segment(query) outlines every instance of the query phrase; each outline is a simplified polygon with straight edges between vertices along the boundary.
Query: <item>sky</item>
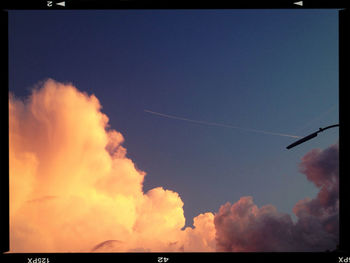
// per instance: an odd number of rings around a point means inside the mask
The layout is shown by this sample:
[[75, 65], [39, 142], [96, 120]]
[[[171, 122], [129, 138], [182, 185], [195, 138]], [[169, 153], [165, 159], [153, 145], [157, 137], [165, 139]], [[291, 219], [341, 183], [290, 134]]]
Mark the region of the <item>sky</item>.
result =
[[[184, 222], [179, 219], [178, 225], [189, 233], [193, 226], [199, 231], [205, 220], [215, 221], [217, 247], [226, 252], [235, 244], [237, 250], [254, 250], [254, 246], [246, 247], [236, 242], [228, 245], [223, 236], [237, 219], [233, 214], [230, 221], [220, 221], [226, 208], [234, 214], [236, 206], [251, 207], [257, 216], [265, 213], [261, 207], [270, 205], [279, 213], [289, 214], [294, 222], [301, 222], [300, 207], [308, 207], [299, 200], [318, 198], [321, 185], [308, 169], [308, 157], [327, 155], [339, 138], [338, 128], [334, 128], [319, 134], [316, 138], [290, 150], [285, 149], [295, 138], [225, 127], [225, 125], [299, 136], [304, 136], [326, 126], [338, 123], [338, 15], [336, 10], [170, 10], [70, 11], [19, 11], [9, 11], [9, 90], [15, 97], [12, 104], [32, 114], [13, 113], [13, 120], [27, 119], [28, 127], [32, 125], [27, 116], [38, 116], [36, 99], [51, 98], [53, 104], [60, 96], [80, 105], [79, 97], [72, 94], [94, 95], [99, 103], [90, 97], [88, 105], [93, 104], [95, 110], [108, 117], [108, 128], [117, 131], [118, 153], [125, 150], [124, 161], [131, 160], [135, 167], [132, 173], [139, 173], [143, 180], [138, 193], [152, 199], [152, 189], [160, 189], [179, 204], [176, 193], [183, 203]], [[90, 130], [89, 122], [82, 118], [81, 125], [86, 124], [81, 130]], [[17, 132], [26, 138], [32, 132], [27, 129], [25, 133]], [[68, 118], [63, 111], [55, 117]], [[24, 106], [14, 101], [27, 99]], [[199, 122], [223, 124], [221, 125], [205, 125]], [[32, 93], [34, 86], [43, 90]], [[164, 115], [175, 116], [179, 119], [163, 117]], [[136, 241], [129, 241], [135, 246], [140, 246]], [[57, 196], [48, 192], [43, 196]], [[185, 121], [180, 118], [198, 121], [194, 122]], [[43, 198], [35, 195], [31, 200]], [[197, 217], [197, 227], [192, 223]], [[70, 87], [66, 94], [63, 87]], [[152, 114], [148, 111], [164, 114]], [[258, 247], [262, 250], [271, 248]]]

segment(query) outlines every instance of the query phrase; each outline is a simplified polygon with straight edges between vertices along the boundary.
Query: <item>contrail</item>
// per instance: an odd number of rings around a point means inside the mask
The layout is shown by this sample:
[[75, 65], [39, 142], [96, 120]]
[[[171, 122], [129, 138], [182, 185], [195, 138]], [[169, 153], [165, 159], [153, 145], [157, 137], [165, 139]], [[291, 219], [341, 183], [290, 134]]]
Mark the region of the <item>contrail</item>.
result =
[[301, 136], [299, 136], [287, 134], [273, 132], [248, 128], [239, 127], [235, 126], [229, 125], [213, 122], [211, 122], [196, 120], [170, 115], [152, 111], [144, 109], [145, 112], [167, 118], [185, 121], [204, 125], [213, 126], [223, 127], [227, 128], [238, 129], [253, 132], [279, 136], [297, 138], [301, 138]]

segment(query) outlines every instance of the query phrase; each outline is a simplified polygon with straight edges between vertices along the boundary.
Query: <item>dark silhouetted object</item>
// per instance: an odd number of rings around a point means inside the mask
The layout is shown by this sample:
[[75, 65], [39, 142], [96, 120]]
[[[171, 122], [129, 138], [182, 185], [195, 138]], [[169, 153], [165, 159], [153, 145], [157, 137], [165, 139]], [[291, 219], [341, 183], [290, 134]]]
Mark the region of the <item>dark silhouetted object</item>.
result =
[[318, 133], [330, 128], [337, 127], [339, 126], [339, 124], [335, 124], [335, 125], [328, 126], [324, 128], [319, 128], [319, 131], [313, 133], [293, 143], [286, 147], [288, 149], [290, 149], [296, 146], [313, 138], [317, 136]]

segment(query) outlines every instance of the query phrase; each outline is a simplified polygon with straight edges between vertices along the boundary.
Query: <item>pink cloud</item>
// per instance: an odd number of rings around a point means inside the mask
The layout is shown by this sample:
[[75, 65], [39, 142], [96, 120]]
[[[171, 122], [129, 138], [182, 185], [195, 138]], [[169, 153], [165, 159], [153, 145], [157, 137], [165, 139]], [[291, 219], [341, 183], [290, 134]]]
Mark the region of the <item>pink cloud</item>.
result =
[[215, 216], [216, 238], [218, 251], [270, 251], [324, 251], [328, 249], [335, 249], [338, 242], [339, 230], [339, 225], [338, 210], [339, 200], [338, 187], [339, 183], [338, 176], [338, 143], [324, 150], [313, 150], [305, 155], [302, 159], [301, 166], [301, 170], [309, 180], [313, 182], [320, 190], [316, 198], [313, 199], [307, 198], [298, 202], [295, 206], [293, 210], [299, 220], [295, 224], [289, 215], [278, 212], [274, 206], [269, 205], [258, 208], [254, 203], [252, 197], [243, 197], [237, 202], [232, 205], [227, 203], [221, 207]]

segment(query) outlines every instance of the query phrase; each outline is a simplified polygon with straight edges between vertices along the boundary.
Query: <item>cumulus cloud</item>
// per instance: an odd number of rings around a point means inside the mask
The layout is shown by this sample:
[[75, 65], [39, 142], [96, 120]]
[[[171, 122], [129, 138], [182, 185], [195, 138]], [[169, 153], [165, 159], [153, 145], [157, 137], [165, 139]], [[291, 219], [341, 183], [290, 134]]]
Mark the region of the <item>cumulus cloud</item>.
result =
[[[299, 232], [316, 231], [324, 236], [324, 246], [338, 243], [339, 237], [339, 148], [338, 143], [324, 150], [315, 149], [305, 155], [302, 159], [300, 170], [306, 175], [307, 179], [314, 183], [320, 190], [316, 198], [312, 199], [308, 198], [301, 200], [294, 206], [293, 211], [299, 219], [297, 226], [300, 228]], [[309, 239], [309, 246], [315, 249], [320, 245], [314, 240]]]
[[339, 206], [339, 196], [338, 189], [339, 183], [338, 170], [339, 168], [338, 143], [324, 150], [313, 150], [304, 156], [300, 165], [300, 171], [305, 174], [307, 178], [317, 186], [320, 190], [316, 198], [313, 199], [307, 198], [298, 202], [293, 209], [294, 212], [298, 219], [296, 223], [293, 222], [290, 215], [278, 212], [274, 206], [269, 205], [258, 208], [254, 203], [252, 197], [243, 197], [237, 202], [232, 205], [227, 203], [221, 207], [215, 216], [216, 238], [218, 251], [261, 251], [265, 252], [282, 251], [324, 251], [330, 249], [335, 249], [339, 239], [339, 220], [338, 216]]
[[308, 198], [298, 201], [293, 210], [298, 220], [293, 222], [290, 215], [278, 212], [272, 204], [258, 208], [250, 196], [243, 197], [234, 204], [225, 203], [216, 214], [210, 212], [201, 214], [193, 219], [193, 227], [184, 228], [185, 222], [182, 199], [179, 194], [171, 190], [157, 187], [143, 193], [143, 183], [146, 173], [136, 168], [134, 161], [127, 157], [127, 151], [123, 146], [124, 139], [123, 135], [109, 126], [107, 116], [101, 112], [101, 104], [95, 96], [81, 92], [71, 84], [63, 84], [49, 79], [33, 90], [29, 98], [24, 100], [16, 98], [12, 93], [9, 97], [9, 161], [10, 189], [10, 252], [94, 252], [175, 251], [180, 252], [195, 251], [322, 251], [334, 248], [338, 241], [338, 208], [339, 204], [338, 179], [338, 143], [324, 150], [313, 150], [304, 156], [300, 165], [300, 171], [321, 190], [315, 198]]
[[[124, 140], [123, 135], [109, 127], [107, 116], [101, 112], [101, 105], [96, 97], [79, 91], [71, 84], [63, 84], [49, 79], [33, 90], [29, 98], [21, 100], [10, 94], [9, 99], [9, 153], [10, 193], [10, 252], [47, 252], [92, 251], [96, 252], [111, 251], [190, 251], [194, 250], [213, 251], [214, 236], [213, 231], [213, 213], [196, 216], [194, 228], [182, 229], [185, 224], [182, 201], [178, 193], [158, 187], [144, 193], [141, 188], [146, 173], [137, 169], [133, 161], [126, 156], [126, 150], [122, 145]], [[200, 245], [192, 240], [201, 234]]]

